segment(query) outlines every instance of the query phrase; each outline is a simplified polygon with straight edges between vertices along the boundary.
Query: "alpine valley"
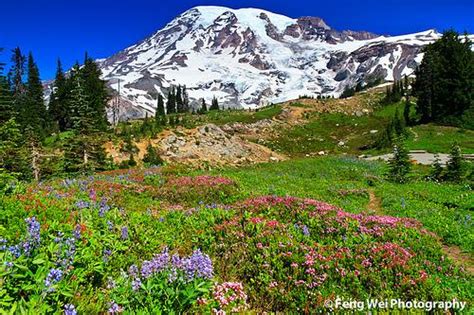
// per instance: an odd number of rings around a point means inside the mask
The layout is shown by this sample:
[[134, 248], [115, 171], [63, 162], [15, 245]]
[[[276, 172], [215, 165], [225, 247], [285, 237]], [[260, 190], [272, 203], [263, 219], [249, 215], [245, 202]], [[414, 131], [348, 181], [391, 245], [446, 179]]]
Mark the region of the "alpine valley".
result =
[[338, 96], [348, 87], [384, 80], [391, 81], [400, 79], [405, 75], [411, 75], [422, 59], [422, 48], [442, 36], [434, 29], [414, 34], [389, 37], [366, 32], [334, 30], [319, 17], [303, 17], [295, 19], [254, 8], [236, 10], [223, 7], [204, 6], [191, 9], [177, 17], [163, 28], [144, 40], [108, 58], [98, 60], [103, 76], [117, 96], [120, 88], [121, 119], [142, 117], [155, 112], [157, 94], [161, 93], [166, 97], [169, 86], [186, 85], [191, 104], [197, 104], [202, 98], [209, 102], [213, 97], [217, 97], [221, 106], [237, 108], [254, 108], [298, 98], [301, 95], [313, 95]]

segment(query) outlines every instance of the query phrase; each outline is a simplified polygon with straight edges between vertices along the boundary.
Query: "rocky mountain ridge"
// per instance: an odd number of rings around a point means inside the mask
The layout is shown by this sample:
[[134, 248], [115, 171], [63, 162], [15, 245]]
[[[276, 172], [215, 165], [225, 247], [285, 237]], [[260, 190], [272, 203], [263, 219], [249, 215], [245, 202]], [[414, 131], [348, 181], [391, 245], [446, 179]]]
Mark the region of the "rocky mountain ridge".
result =
[[185, 12], [148, 38], [108, 58], [98, 60], [103, 75], [120, 101], [122, 119], [141, 117], [147, 112], [154, 114], [158, 92], [166, 96], [169, 88], [178, 84], [186, 85], [191, 103], [197, 106], [203, 98], [209, 103], [213, 97], [217, 97], [222, 107], [253, 108], [297, 98], [301, 95], [318, 95], [339, 96], [345, 88], [377, 80], [395, 80], [412, 73], [422, 58], [422, 48], [440, 37], [439, 33], [433, 30], [407, 35], [390, 37], [380, 36], [369, 32], [341, 31], [334, 30], [319, 17], [303, 17], [294, 19], [259, 9], [235, 9], [208, 6], [194, 8]]

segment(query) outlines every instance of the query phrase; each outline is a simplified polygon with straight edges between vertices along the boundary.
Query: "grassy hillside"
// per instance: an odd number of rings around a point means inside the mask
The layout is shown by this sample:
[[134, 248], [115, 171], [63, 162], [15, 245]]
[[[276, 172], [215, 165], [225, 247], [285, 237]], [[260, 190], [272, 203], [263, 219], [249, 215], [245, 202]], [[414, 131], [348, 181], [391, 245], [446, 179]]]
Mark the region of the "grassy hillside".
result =
[[[437, 301], [454, 299], [468, 302], [466, 312], [472, 311], [474, 296], [474, 223], [472, 219], [474, 195], [469, 181], [457, 184], [427, 181], [428, 167], [414, 165], [407, 184], [395, 184], [386, 180], [387, 167], [384, 163], [359, 160], [356, 155], [381, 153], [389, 149], [376, 150], [373, 146], [397, 110], [402, 111], [403, 103], [379, 106], [377, 95], [365, 93], [346, 100], [304, 100], [272, 106], [256, 112], [240, 111], [211, 112], [203, 115], [182, 115], [181, 127], [168, 125], [145, 129], [141, 121], [121, 125], [117, 133], [109, 135], [109, 143], [119, 144], [128, 138], [130, 146], [140, 144], [144, 149], [153, 139], [155, 146], [160, 140], [157, 135], [168, 136], [171, 144], [181, 142], [193, 148], [201, 147], [200, 140], [210, 143], [207, 151], [219, 146], [217, 157], [220, 161], [237, 136], [240, 142], [256, 141], [284, 154], [286, 161], [234, 167], [213, 165], [209, 160], [199, 169], [173, 162], [159, 167], [124, 169], [68, 178], [58, 178], [30, 184], [20, 183], [10, 187], [0, 201], [0, 312], [88, 314], [109, 313], [141, 314], [251, 312], [300, 313], [329, 312], [328, 304], [338, 296], [354, 300], [364, 300], [368, 298]], [[423, 149], [433, 152], [447, 152], [455, 140], [467, 154], [474, 152], [473, 131], [433, 125], [421, 125], [408, 128], [406, 144], [411, 149]], [[197, 126], [211, 123], [222, 125], [236, 122], [248, 125], [232, 129], [233, 138], [218, 128], [216, 138], [206, 127], [200, 138], [189, 141], [189, 134], [199, 135]], [[46, 139], [47, 152], [57, 152], [72, 136], [64, 132]], [[326, 156], [308, 158], [322, 150]], [[60, 177], [52, 165], [48, 172]], [[267, 118], [266, 124], [252, 124]], [[183, 144], [178, 148], [172, 147], [176, 155]]]

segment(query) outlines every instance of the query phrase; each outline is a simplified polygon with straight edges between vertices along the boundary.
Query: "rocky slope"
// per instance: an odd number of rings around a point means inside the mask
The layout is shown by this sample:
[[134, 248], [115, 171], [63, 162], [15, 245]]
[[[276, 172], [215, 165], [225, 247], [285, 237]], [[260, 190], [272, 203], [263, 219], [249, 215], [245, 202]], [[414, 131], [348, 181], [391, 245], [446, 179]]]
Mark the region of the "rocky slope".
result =
[[109, 58], [98, 61], [102, 70], [112, 89], [117, 91], [120, 83], [121, 105], [125, 106], [121, 111], [122, 118], [140, 117], [146, 112], [154, 113], [157, 93], [167, 94], [167, 90], [171, 85], [187, 85], [191, 104], [196, 104], [202, 97], [209, 102], [215, 95], [223, 106], [229, 107], [256, 107], [272, 103], [290, 100], [304, 94], [314, 95], [319, 94], [338, 96], [346, 87], [376, 79], [391, 80], [410, 75], [422, 58], [421, 48], [439, 38], [440, 34], [433, 30], [415, 34], [391, 37], [379, 36], [368, 32], [336, 31], [318, 17], [305, 17], [294, 19], [258, 9], [241, 9], [235, 10], [223, 7], [196, 7], [182, 14], [151, 36]]

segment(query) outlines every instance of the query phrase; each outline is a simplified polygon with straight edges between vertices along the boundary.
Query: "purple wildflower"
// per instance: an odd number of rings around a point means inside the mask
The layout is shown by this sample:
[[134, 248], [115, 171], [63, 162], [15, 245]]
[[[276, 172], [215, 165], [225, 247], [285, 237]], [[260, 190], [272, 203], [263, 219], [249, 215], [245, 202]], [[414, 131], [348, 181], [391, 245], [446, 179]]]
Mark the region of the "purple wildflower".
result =
[[13, 263], [11, 262], [4, 262], [4, 266], [7, 268], [9, 268], [13, 267]]
[[199, 250], [194, 251], [192, 255], [189, 258], [183, 259], [183, 269], [189, 281], [197, 277], [207, 279], [211, 279], [213, 274], [213, 269], [212, 262], [208, 255], [204, 254]]
[[121, 233], [121, 239], [124, 240], [128, 239], [129, 235], [128, 231], [128, 227], [124, 226], [123, 228], [122, 226]]
[[310, 234], [309, 228], [305, 225], [302, 226], [302, 231], [303, 235], [307, 236], [311, 235]]
[[137, 277], [133, 280], [132, 280], [131, 286], [132, 284], [132, 290], [134, 291], [138, 291], [140, 288], [142, 284], [141, 279]]
[[31, 245], [39, 245], [40, 241], [40, 224], [36, 219], [35, 217], [31, 217], [31, 218], [24, 219], [27, 224], [27, 230], [29, 239], [31, 240], [33, 244]]
[[17, 245], [12, 245], [14, 246], [10, 246], [9, 245], [8, 250], [15, 258], [17, 258], [21, 256], [21, 250], [19, 246]]
[[89, 208], [89, 203], [86, 201], [81, 200], [77, 202], [76, 202], [75, 206], [80, 210], [84, 209]]
[[0, 238], [0, 251], [2, 251], [6, 250], [6, 248], [7, 240], [6, 240], [2, 238], [1, 240]]
[[158, 273], [164, 270], [168, 267], [170, 259], [169, 252], [168, 254], [168, 249], [164, 249], [162, 253], [155, 255], [151, 261], [145, 261], [142, 263], [141, 274], [144, 278], [149, 278], [154, 274]]
[[109, 277], [107, 281], [107, 289], [113, 289], [117, 286], [116, 285], [115, 281], [111, 278]]
[[104, 216], [106, 212], [110, 210], [111, 207], [108, 205], [107, 204], [107, 200], [104, 196], [101, 200], [101, 202], [99, 204], [99, 216], [102, 217]]
[[58, 282], [62, 279], [63, 273], [62, 271], [58, 269], [52, 268], [44, 281], [45, 286], [49, 289], [47, 290], [51, 290], [51, 286]]
[[118, 305], [118, 304], [114, 302], [116, 301], [112, 301], [110, 304], [110, 307], [108, 311], [109, 314], [115, 314], [123, 312], [123, 308]]
[[22, 243], [21, 242], [22, 249], [23, 247], [23, 252], [25, 255], [29, 256], [30, 253], [33, 248], [34, 247], [30, 241], [26, 241]]
[[112, 251], [109, 249], [105, 249], [103, 253], [103, 260], [104, 262], [108, 262], [110, 255], [111, 257]]
[[93, 189], [92, 188], [89, 192], [89, 198], [93, 201], [95, 201], [97, 197], [96, 191]]
[[77, 312], [74, 305], [72, 304], [66, 304], [64, 307], [64, 315], [77, 315]]
[[75, 228], [73, 232], [73, 237], [77, 240], [81, 239], [81, 227], [78, 223], [75, 227]]
[[114, 226], [112, 222], [111, 221], [107, 221], [107, 224], [109, 231], [112, 231]]
[[131, 265], [128, 270], [130, 276], [135, 278], [136, 277], [138, 276], [138, 267], [135, 265]]

